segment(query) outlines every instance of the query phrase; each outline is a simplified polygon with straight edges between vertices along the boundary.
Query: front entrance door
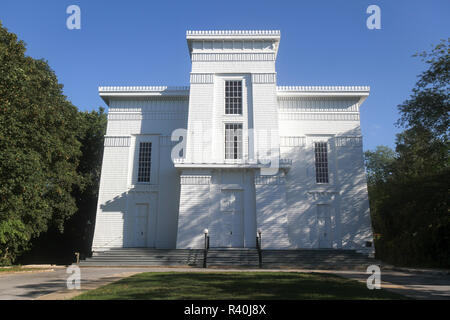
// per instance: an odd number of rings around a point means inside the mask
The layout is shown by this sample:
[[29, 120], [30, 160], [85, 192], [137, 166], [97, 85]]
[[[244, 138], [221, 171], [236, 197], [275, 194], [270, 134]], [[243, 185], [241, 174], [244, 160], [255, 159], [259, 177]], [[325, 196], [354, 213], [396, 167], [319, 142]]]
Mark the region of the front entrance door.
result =
[[319, 248], [331, 248], [331, 224], [330, 205], [325, 204], [321, 205], [317, 205], [317, 223], [319, 243]]
[[217, 247], [244, 247], [243, 222], [243, 210], [242, 191], [238, 190], [222, 190], [222, 197], [220, 207], [220, 222], [219, 233], [215, 242]]
[[148, 218], [149, 208], [148, 204], [136, 204], [135, 217], [135, 226], [134, 231], [135, 239], [135, 244], [134, 242], [135, 247], [147, 247]]

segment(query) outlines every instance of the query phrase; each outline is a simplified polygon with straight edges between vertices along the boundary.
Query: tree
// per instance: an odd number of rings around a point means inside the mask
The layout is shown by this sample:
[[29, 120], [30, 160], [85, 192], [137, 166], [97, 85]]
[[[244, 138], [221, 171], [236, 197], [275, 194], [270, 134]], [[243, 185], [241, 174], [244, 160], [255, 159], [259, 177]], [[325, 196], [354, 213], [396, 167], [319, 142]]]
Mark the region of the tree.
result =
[[82, 259], [90, 254], [95, 222], [100, 176], [103, 151], [103, 143], [106, 130], [107, 118], [103, 108], [99, 108], [98, 111], [84, 112], [78, 112], [78, 120], [79, 126], [77, 137], [81, 144], [81, 153], [77, 170], [79, 177], [79, 184], [75, 185], [73, 189], [72, 194], [76, 202], [77, 210], [64, 224], [64, 232], [62, 233], [56, 228], [51, 226], [47, 231], [31, 242], [32, 247], [30, 251], [19, 257], [18, 262], [26, 264], [32, 263], [57, 264], [71, 264], [74, 260], [74, 253], [79, 252]]
[[392, 152], [380, 147], [374, 152], [366, 152], [366, 160], [369, 188], [369, 194], [374, 231], [382, 236], [375, 241], [377, 257], [393, 264], [450, 267], [450, 244], [449, 183], [450, 179], [448, 131], [449, 121], [449, 85], [450, 55], [449, 42], [443, 41], [429, 53], [419, 54], [430, 67], [421, 74], [410, 98], [398, 107], [401, 116], [397, 125], [406, 129], [397, 135], [395, 155], [392, 159]]
[[70, 220], [66, 223], [66, 238], [72, 245], [71, 252], [75, 251], [80, 252], [84, 255], [88, 255], [90, 252], [95, 222], [100, 178], [103, 153], [104, 136], [106, 132], [107, 117], [102, 107], [98, 111], [86, 112], [79, 112], [79, 118], [80, 127], [78, 139], [81, 143], [81, 155], [77, 170], [81, 178], [81, 183], [74, 190], [73, 194], [76, 200], [78, 210]]
[[377, 146], [375, 151], [366, 151], [364, 154], [366, 171], [368, 180], [368, 185], [372, 186], [380, 182], [386, 182], [392, 173], [392, 166], [395, 160], [395, 153], [392, 149], [387, 146]]
[[429, 68], [421, 74], [411, 97], [402, 104], [398, 106], [401, 116], [397, 124], [402, 127], [409, 128], [426, 128], [437, 139], [447, 144], [448, 139], [450, 120], [450, 100], [449, 96], [450, 84], [450, 39], [444, 40], [428, 53], [424, 52], [414, 55], [422, 57], [422, 61], [429, 65]]
[[62, 232], [65, 221], [77, 211], [76, 202], [72, 194], [74, 185], [80, 184], [80, 178], [77, 172], [81, 145], [77, 138], [78, 126], [78, 111], [66, 98], [62, 92], [62, 85], [58, 83], [57, 77], [45, 61], [25, 56], [25, 44], [17, 39], [16, 35], [9, 32], [0, 23], [0, 263], [10, 263], [20, 254], [29, 248], [31, 240], [47, 230], [51, 225]]
[[397, 136], [397, 151], [399, 155], [398, 170], [409, 176], [416, 176], [441, 173], [449, 169], [449, 141], [450, 109], [450, 38], [446, 41], [442, 40], [430, 53], [424, 52], [414, 56], [420, 56], [428, 66], [427, 70], [422, 72], [410, 98], [398, 107], [401, 116], [397, 123], [398, 126], [407, 129]]

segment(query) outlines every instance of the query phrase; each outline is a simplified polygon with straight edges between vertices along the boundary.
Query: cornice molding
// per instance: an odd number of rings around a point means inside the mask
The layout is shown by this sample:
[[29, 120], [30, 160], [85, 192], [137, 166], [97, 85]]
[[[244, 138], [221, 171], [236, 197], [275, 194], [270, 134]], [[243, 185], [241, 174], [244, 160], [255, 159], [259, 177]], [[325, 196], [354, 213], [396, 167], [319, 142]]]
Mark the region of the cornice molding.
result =
[[207, 62], [228, 61], [275, 61], [275, 53], [192, 53], [192, 62]]
[[281, 34], [280, 30], [186, 30], [186, 37], [193, 36], [280, 36]]
[[190, 83], [193, 84], [213, 84], [214, 82], [214, 74], [212, 73], [191, 73], [190, 78]]
[[255, 185], [281, 185], [285, 184], [285, 178], [284, 176], [276, 175], [272, 176], [266, 175], [256, 175], [255, 178]]
[[362, 137], [360, 136], [336, 136], [335, 138], [335, 142], [336, 146], [341, 147], [361, 147], [362, 145]]
[[130, 145], [131, 137], [129, 136], [105, 136], [104, 141], [104, 146], [107, 147], [129, 147]]
[[252, 73], [252, 83], [258, 84], [275, 83], [276, 83], [276, 73]]
[[317, 112], [313, 113], [295, 112], [279, 112], [279, 120], [304, 120], [327, 121], [360, 121], [359, 113], [349, 113], [351, 112], [343, 113], [321, 113]]
[[280, 147], [301, 147], [306, 145], [306, 136], [280, 136]]
[[98, 88], [100, 97], [109, 105], [111, 98], [141, 98], [153, 96], [163, 97], [164, 96], [189, 96], [189, 87], [187, 86], [174, 87], [166, 86], [101, 86]]
[[189, 86], [100, 86], [98, 89], [100, 93], [103, 92], [155, 92], [176, 91], [189, 91]]
[[370, 92], [370, 86], [277, 86], [277, 91], [280, 92]]
[[180, 178], [180, 184], [183, 185], [209, 185], [211, 182], [211, 176], [205, 175], [181, 175]]
[[133, 120], [182, 120], [187, 119], [187, 112], [150, 112], [146, 113], [120, 113], [108, 114], [108, 121], [121, 120], [121, 121], [126, 120], [130, 121]]

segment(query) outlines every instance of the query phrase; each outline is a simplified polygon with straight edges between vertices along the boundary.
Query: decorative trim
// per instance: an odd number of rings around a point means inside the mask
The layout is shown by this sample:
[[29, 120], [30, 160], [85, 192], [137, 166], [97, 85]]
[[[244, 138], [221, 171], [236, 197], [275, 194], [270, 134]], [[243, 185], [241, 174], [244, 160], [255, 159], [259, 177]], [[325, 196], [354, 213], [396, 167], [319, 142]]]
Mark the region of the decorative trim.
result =
[[186, 112], [157, 112], [153, 113], [149, 112], [150, 113], [142, 113], [144, 114], [136, 113], [120, 113], [108, 114], [108, 121], [113, 121], [118, 120], [123, 121], [123, 120], [127, 121], [154, 120], [185, 120], [188, 116]]
[[192, 53], [192, 61], [201, 62], [206, 62], [227, 61], [275, 61], [275, 53]]
[[280, 36], [280, 30], [188, 30], [186, 32], [186, 36], [233, 36], [237, 35], [242, 36]]
[[104, 142], [104, 146], [107, 147], [129, 147], [130, 145], [131, 137], [129, 136], [105, 136]]
[[189, 86], [101, 86], [98, 88], [99, 92], [153, 92], [174, 91], [189, 91]]
[[260, 84], [269, 83], [276, 83], [276, 73], [252, 73], [252, 83]]
[[370, 86], [278, 86], [276, 91], [283, 92], [338, 92], [359, 92], [363, 91], [366, 92], [370, 91]]
[[160, 146], [172, 146], [178, 143], [180, 141], [173, 141], [171, 140], [171, 136], [159, 136], [159, 142]]
[[183, 113], [187, 113], [188, 105], [181, 105], [177, 104], [173, 105], [168, 105], [154, 104], [156, 105], [151, 105], [136, 107], [132, 106], [128, 107], [110, 107], [108, 114], [132, 113], [163, 113], [172, 112]]
[[180, 184], [183, 185], [209, 185], [211, 181], [211, 176], [193, 175], [184, 175], [180, 176]]
[[329, 97], [295, 97], [286, 96], [282, 97], [278, 97], [278, 107], [280, 111], [285, 112], [354, 112], [359, 112], [359, 98], [354, 98], [352, 99], [348, 97], [343, 98]]
[[210, 73], [211, 74], [205, 73], [206, 74], [200, 73], [191, 73], [190, 78], [190, 83], [193, 84], [210, 84], [214, 83], [214, 74]]
[[155, 192], [159, 192], [159, 185], [143, 184], [138, 184], [136, 185], [132, 185], [130, 189], [129, 188], [128, 193], [139, 194], [145, 194]]
[[279, 112], [279, 120], [304, 120], [325, 121], [360, 121], [359, 113], [309, 113]]
[[304, 136], [280, 136], [280, 147], [302, 147], [306, 145], [306, 137]]
[[336, 197], [337, 192], [319, 191], [309, 191], [311, 192], [307, 192], [307, 197], [310, 199], [308, 200], [317, 201], [333, 201]]
[[280, 185], [285, 184], [285, 180], [284, 176], [276, 175], [271, 176], [269, 175], [256, 175], [255, 178], [255, 185]]
[[336, 136], [335, 139], [336, 146], [341, 147], [361, 147], [362, 145], [362, 137], [360, 136]]

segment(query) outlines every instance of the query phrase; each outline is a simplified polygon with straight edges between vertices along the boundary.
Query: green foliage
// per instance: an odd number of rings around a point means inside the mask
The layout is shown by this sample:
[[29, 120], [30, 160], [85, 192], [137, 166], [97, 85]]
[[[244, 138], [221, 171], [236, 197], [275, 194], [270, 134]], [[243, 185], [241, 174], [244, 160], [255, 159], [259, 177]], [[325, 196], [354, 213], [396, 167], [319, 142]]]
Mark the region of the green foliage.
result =
[[94, 228], [101, 168], [104, 136], [106, 131], [107, 117], [102, 108], [97, 111], [87, 112], [78, 112], [78, 126], [77, 137], [81, 144], [81, 154], [78, 160], [78, 164], [77, 171], [79, 180], [77, 184], [73, 186], [72, 195], [76, 203], [77, 210], [64, 224], [64, 233], [60, 233], [58, 229], [53, 226], [49, 226], [48, 230], [32, 241], [32, 249], [28, 252], [20, 257], [17, 261], [23, 264], [49, 263], [64, 264], [71, 264], [74, 260], [74, 253], [79, 251], [82, 259], [90, 254], [92, 240]]
[[429, 53], [425, 52], [415, 55], [421, 57], [424, 62], [429, 65], [429, 68], [421, 74], [412, 95], [409, 100], [398, 106], [401, 116], [398, 122], [398, 125], [408, 128], [420, 127], [425, 128], [431, 132], [435, 138], [440, 140], [445, 143], [448, 141], [448, 137], [450, 121], [450, 100], [449, 96], [450, 84], [450, 37], [447, 41], [443, 40]]
[[390, 148], [386, 146], [377, 146], [375, 151], [366, 151], [364, 155], [365, 161], [366, 171], [369, 185], [372, 185], [379, 182], [386, 182], [392, 173], [392, 166], [395, 159], [395, 152]]
[[80, 144], [76, 136], [78, 128], [77, 120], [78, 114], [77, 110], [62, 93], [62, 85], [58, 83], [56, 76], [45, 61], [26, 57], [24, 43], [0, 25], [0, 191], [0, 261], [11, 262], [20, 252], [29, 247], [29, 241], [43, 232], [52, 225], [62, 232], [64, 221], [76, 211], [75, 201], [71, 194], [74, 185], [80, 183], [76, 169], [80, 152]]
[[450, 55], [449, 42], [443, 41], [429, 53], [420, 54], [429, 66], [428, 70], [422, 73], [410, 99], [398, 106], [401, 117], [397, 124], [406, 130], [397, 135], [395, 152], [379, 146], [375, 152], [369, 151], [365, 153], [368, 178], [369, 195], [374, 232], [380, 235], [375, 241], [378, 258], [399, 265], [409, 265], [450, 267], [450, 240], [449, 183], [450, 179], [448, 130], [449, 122], [449, 85]]
[[81, 183], [75, 187], [73, 192], [78, 210], [74, 216], [67, 222], [66, 227], [65, 239], [68, 243], [66, 248], [71, 252], [81, 252], [84, 256], [90, 254], [91, 245], [95, 222], [98, 195], [103, 153], [104, 136], [106, 132], [107, 120], [107, 116], [102, 107], [98, 111], [86, 112], [80, 112], [79, 117], [80, 129], [78, 138], [82, 145], [81, 150], [82, 154], [79, 160], [79, 165], [77, 170], [81, 179]]

